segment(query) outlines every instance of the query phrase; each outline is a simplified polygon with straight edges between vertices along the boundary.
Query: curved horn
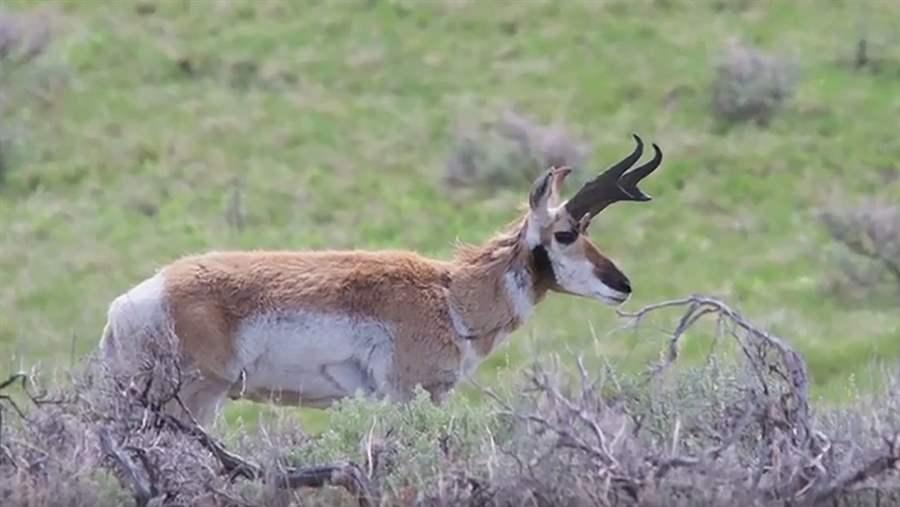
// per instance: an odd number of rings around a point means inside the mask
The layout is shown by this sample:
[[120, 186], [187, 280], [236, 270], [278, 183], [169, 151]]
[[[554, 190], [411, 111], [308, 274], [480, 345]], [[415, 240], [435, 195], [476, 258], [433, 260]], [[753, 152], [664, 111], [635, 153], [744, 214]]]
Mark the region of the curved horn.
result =
[[628, 171], [639, 159], [643, 151], [643, 140], [636, 134], [632, 134], [636, 144], [635, 149], [630, 154], [584, 185], [564, 206], [572, 217], [578, 220], [587, 214], [594, 216], [611, 204], [620, 201], [647, 201], [652, 198], [637, 187], [637, 183], [656, 169], [662, 163], [662, 152], [658, 145], [653, 144], [654, 156], [652, 160], [638, 167]]
[[619, 186], [638, 201], [648, 201], [652, 198], [637, 187], [637, 183], [651, 173], [660, 166], [663, 158], [662, 151], [656, 143], [653, 143], [654, 157], [646, 163], [629, 171], [621, 177], [618, 181]]

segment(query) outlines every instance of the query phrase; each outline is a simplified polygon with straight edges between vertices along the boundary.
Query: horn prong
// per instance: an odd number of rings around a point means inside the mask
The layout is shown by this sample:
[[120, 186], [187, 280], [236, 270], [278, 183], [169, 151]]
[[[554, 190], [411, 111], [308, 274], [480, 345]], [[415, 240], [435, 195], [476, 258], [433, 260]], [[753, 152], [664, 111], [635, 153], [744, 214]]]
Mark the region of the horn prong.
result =
[[574, 217], [580, 217], [586, 214], [594, 216], [611, 204], [621, 201], [648, 201], [652, 198], [637, 187], [637, 183], [656, 169], [662, 163], [662, 151], [656, 143], [652, 143], [654, 154], [653, 158], [644, 164], [632, 169], [633, 165], [639, 160], [642, 154], [644, 143], [639, 134], [631, 133], [636, 145], [630, 154], [584, 185], [565, 205], [568, 212]]
[[619, 178], [639, 160], [643, 152], [644, 144], [643, 140], [638, 135], [633, 133], [632, 135], [635, 142], [635, 146], [633, 150], [630, 154], [613, 165], [601, 174], [599, 178], [613, 178], [616, 180]]
[[644, 164], [633, 169], [622, 175], [619, 181], [621, 187], [627, 192], [636, 196], [643, 194], [636, 186], [640, 181], [658, 168], [661, 164], [663, 156], [662, 151], [656, 143], [652, 144], [654, 152], [653, 158]]

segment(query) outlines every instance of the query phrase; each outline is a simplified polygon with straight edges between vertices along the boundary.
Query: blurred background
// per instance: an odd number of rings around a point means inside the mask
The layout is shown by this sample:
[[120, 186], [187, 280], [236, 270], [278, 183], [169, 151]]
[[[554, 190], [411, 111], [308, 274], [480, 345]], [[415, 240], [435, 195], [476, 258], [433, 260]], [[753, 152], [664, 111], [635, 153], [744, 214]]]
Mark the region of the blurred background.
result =
[[[663, 167], [642, 185], [654, 202], [613, 206], [595, 221], [591, 236], [631, 277], [636, 292], [627, 309], [698, 292], [720, 297], [799, 348], [809, 360], [819, 399], [840, 403], [849, 387], [874, 383], [878, 364], [894, 364], [900, 352], [900, 146], [900, 3], [889, 0], [524, 0], [510, 1], [440, 0], [120, 0], [37, 1], [5, 0], [0, 11], [0, 373], [39, 366], [44, 370], [67, 369], [97, 345], [109, 301], [175, 258], [212, 249], [404, 248], [447, 259], [457, 241], [480, 243], [520, 213], [532, 178], [549, 163], [566, 163], [578, 169], [569, 190], [630, 151], [632, 131], [660, 144], [667, 155]], [[614, 311], [589, 301], [552, 295], [529, 323], [479, 371], [488, 382], [535, 357], [567, 350], [638, 372], [659, 353], [668, 330], [647, 322], [638, 332], [622, 331]], [[696, 336], [685, 341], [685, 355], [701, 358], [710, 337]], [[228, 416], [253, 416], [255, 406], [232, 405]]]

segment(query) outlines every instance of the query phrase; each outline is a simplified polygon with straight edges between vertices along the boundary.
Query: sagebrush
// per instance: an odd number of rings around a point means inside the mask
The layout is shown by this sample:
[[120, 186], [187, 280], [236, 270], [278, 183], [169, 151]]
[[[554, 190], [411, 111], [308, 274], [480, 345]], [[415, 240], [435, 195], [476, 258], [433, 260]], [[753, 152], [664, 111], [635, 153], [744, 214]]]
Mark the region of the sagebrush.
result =
[[0, 7], [0, 119], [0, 184], [8, 172], [13, 158], [11, 153], [15, 139], [15, 131], [19, 126], [10, 121], [12, 108], [22, 108], [27, 97], [44, 95], [50, 92], [49, 87], [56, 86], [59, 76], [53, 76], [44, 69], [33, 70], [28, 67], [45, 53], [53, 40], [54, 30], [50, 11], [38, 9], [26, 12], [13, 12]]
[[592, 148], [589, 143], [578, 138], [561, 123], [543, 124], [532, 118], [514, 110], [507, 110], [491, 121], [475, 122], [470, 120], [462, 121], [457, 129], [456, 138], [446, 166], [444, 181], [453, 186], [498, 186], [530, 183], [542, 171], [549, 167], [581, 167], [590, 155]]
[[858, 205], [850, 207], [838, 207], [824, 211], [819, 216], [829, 235], [851, 255], [840, 257], [841, 273], [855, 287], [871, 288], [883, 284], [885, 280], [891, 280], [896, 287], [900, 282], [900, 208], [885, 200], [871, 199]]
[[795, 70], [784, 57], [768, 53], [737, 40], [731, 40], [715, 66], [715, 76], [712, 86], [712, 106], [715, 116], [726, 123], [736, 123], [751, 121], [761, 125], [767, 125], [774, 115], [780, 111], [792, 96], [796, 79]]

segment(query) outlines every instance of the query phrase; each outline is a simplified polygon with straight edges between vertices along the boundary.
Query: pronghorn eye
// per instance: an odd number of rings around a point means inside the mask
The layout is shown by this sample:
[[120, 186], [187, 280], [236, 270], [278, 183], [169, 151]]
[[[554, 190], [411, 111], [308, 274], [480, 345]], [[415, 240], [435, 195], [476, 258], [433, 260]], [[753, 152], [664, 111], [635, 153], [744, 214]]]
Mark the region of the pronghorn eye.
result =
[[554, 236], [557, 242], [561, 244], [569, 244], [574, 242], [577, 238], [578, 234], [573, 231], [561, 231], [555, 233]]

